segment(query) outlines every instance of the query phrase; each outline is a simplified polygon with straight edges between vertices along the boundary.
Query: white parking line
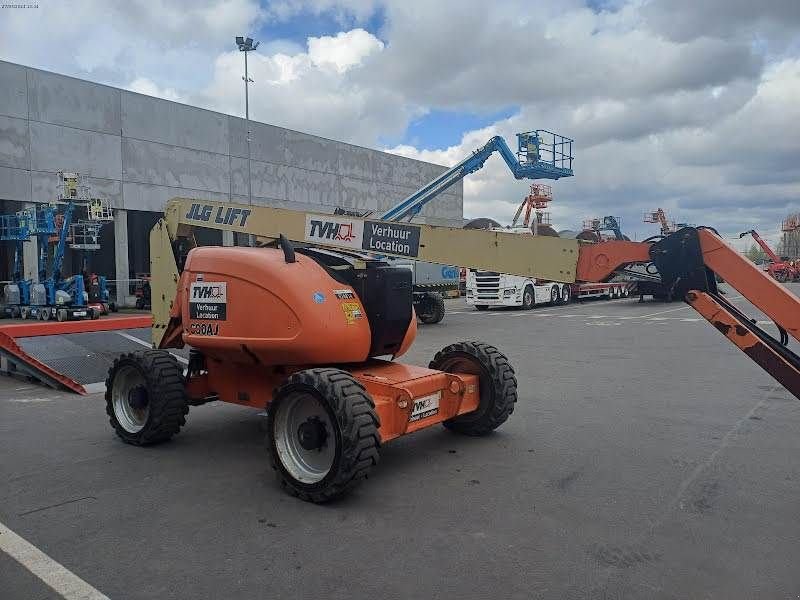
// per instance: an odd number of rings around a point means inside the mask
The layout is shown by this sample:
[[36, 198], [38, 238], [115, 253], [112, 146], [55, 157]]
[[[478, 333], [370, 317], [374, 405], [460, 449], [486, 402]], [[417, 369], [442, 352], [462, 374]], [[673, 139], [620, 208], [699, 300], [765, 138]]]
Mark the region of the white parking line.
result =
[[15, 533], [0, 522], [0, 550], [6, 553], [66, 600], [109, 600], [109, 598], [40, 550]]
[[[151, 344], [132, 335], [117, 331], [116, 333], [121, 336], [127, 339], [150, 349], [153, 349]], [[188, 359], [185, 358], [173, 353], [170, 353], [180, 362], [183, 364], [188, 364]]]

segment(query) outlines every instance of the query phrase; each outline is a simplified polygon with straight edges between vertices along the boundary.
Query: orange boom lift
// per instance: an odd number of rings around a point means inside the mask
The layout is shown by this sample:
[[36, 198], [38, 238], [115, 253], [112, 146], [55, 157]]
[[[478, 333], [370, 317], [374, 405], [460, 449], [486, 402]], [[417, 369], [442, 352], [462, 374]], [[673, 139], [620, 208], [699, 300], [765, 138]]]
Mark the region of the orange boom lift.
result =
[[[409, 224], [174, 198], [150, 235], [154, 349], [120, 356], [109, 371], [105, 404], [112, 425], [123, 441], [141, 446], [170, 439], [184, 424], [190, 406], [218, 400], [267, 410], [268, 445], [272, 464], [284, 489], [308, 501], [323, 502], [345, 494], [366, 477], [378, 462], [381, 443], [438, 424], [465, 435], [486, 435], [508, 419], [518, 398], [514, 368], [497, 348], [482, 342], [457, 342], [440, 350], [426, 368], [394, 362], [411, 346], [416, 334], [410, 272], [359, 252], [378, 243], [392, 249], [387, 254], [445, 264], [457, 264], [568, 283], [606, 281], [616, 270], [635, 263], [656, 263], [664, 283], [795, 395], [800, 397], [800, 359], [784, 345], [789, 335], [800, 340], [800, 304], [795, 297], [757, 269], [708, 229], [686, 227], [654, 243], [612, 241], [580, 246], [577, 240]], [[716, 272], [777, 323], [783, 338], [776, 341], [716, 292]], [[255, 235], [266, 244], [258, 248], [195, 247], [191, 228], [199, 226]], [[190, 359], [185, 373], [168, 349], [190, 346]]]

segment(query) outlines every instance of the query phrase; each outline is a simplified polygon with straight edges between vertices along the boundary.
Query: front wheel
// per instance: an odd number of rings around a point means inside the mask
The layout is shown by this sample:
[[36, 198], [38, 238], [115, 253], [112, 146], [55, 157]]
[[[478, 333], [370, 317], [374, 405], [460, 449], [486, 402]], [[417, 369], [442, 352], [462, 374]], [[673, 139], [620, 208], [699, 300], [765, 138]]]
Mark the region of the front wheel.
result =
[[439, 352], [429, 364], [429, 368], [452, 373], [465, 373], [478, 375], [479, 379], [480, 400], [477, 410], [453, 418], [443, 422], [445, 427], [456, 432], [472, 436], [486, 435], [504, 423], [512, 413], [517, 399], [517, 382], [513, 368], [509, 363], [507, 357], [494, 346], [481, 342], [460, 342], [446, 347]]
[[174, 356], [163, 350], [147, 350], [147, 351], [124, 354], [115, 360], [109, 371], [106, 383], [106, 411], [118, 436], [127, 443], [135, 445], [146, 445], [166, 441], [175, 435], [185, 423], [185, 417], [188, 412], [188, 405], [183, 382], [182, 370]]
[[268, 409], [267, 425], [269, 454], [281, 485], [290, 494], [311, 502], [322, 503], [344, 495], [366, 478], [379, 459], [379, 421], [373, 401], [362, 384], [346, 371], [333, 368], [312, 368], [294, 373], [275, 392]]
[[532, 285], [526, 285], [524, 289], [523, 294], [522, 308], [525, 310], [529, 310], [534, 307], [535, 303], [534, 289]]

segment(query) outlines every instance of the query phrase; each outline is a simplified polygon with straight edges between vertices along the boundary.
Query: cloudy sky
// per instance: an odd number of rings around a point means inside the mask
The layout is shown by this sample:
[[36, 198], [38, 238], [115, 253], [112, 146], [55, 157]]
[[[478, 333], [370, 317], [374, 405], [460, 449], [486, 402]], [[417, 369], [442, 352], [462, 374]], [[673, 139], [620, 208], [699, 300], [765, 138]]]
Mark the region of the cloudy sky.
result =
[[[248, 33], [262, 44], [251, 57], [251, 115], [253, 119], [451, 166], [497, 133], [513, 144], [515, 132], [544, 128], [575, 138], [575, 177], [554, 182], [553, 222], [560, 228], [575, 228], [587, 217], [610, 214], [622, 217], [624, 230], [639, 239], [656, 233], [656, 226], [642, 223], [642, 213], [662, 206], [675, 221], [713, 225], [728, 236], [753, 227], [777, 241], [780, 218], [800, 207], [800, 0], [491, 0], [278, 0], [195, 0], [59, 1], [38, 0], [39, 9], [5, 9], [0, 12], [0, 58], [237, 115], [243, 113], [242, 58], [232, 42], [236, 34]], [[465, 179], [465, 217], [488, 216], [508, 223], [529, 185], [512, 178], [497, 156], [481, 171]]]

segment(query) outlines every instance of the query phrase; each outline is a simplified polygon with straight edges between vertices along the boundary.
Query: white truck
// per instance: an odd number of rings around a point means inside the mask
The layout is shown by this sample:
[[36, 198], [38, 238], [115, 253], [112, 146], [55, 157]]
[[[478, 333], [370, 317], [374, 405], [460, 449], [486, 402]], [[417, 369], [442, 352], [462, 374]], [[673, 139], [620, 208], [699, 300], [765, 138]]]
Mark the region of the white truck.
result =
[[[468, 269], [466, 275], [466, 303], [475, 306], [477, 310], [486, 310], [493, 306], [519, 307], [525, 309], [529, 309], [541, 304], [557, 305], [569, 303], [573, 299], [603, 298], [608, 299], [624, 298], [629, 296], [635, 284], [628, 282], [573, 284], [548, 281], [488, 271]], [[530, 235], [530, 229], [491, 228], [492, 230]]]

